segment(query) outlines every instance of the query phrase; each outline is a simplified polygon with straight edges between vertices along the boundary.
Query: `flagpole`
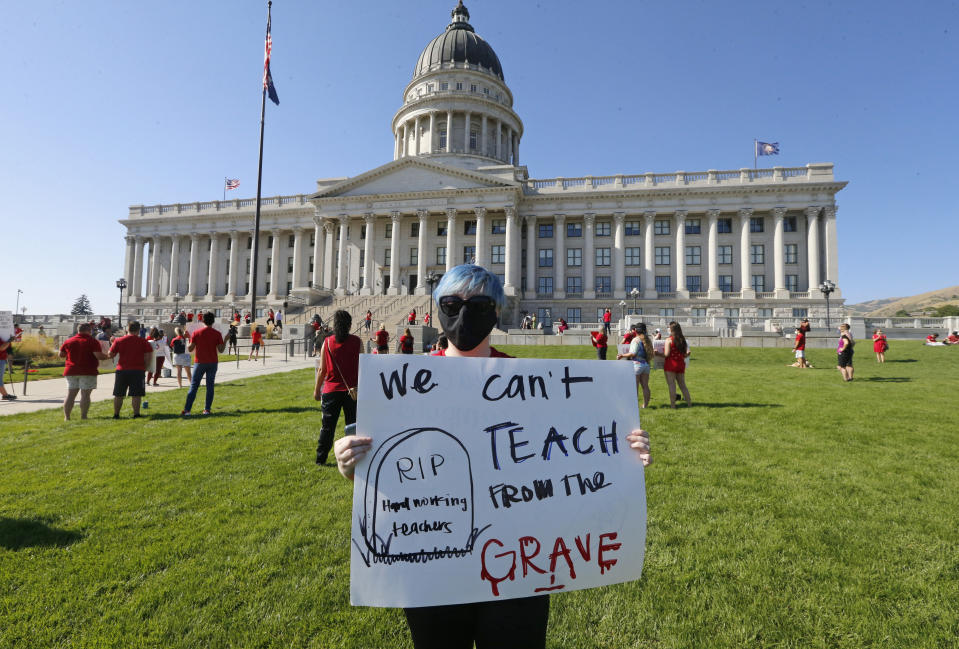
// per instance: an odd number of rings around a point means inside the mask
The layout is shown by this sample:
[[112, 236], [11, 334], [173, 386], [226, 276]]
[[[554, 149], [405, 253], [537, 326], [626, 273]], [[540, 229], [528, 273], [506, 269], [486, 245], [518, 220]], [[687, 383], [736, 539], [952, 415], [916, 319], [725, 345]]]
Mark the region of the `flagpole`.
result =
[[223, 190], [223, 201], [225, 201], [225, 197], [226, 185], [227, 177], [224, 177]]
[[[261, 194], [263, 149], [265, 118], [265, 105], [267, 90], [265, 82], [264, 84], [261, 97], [261, 111], [258, 168], [254, 226], [251, 250], [252, 258], [251, 269], [251, 286], [250, 290], [251, 302], [251, 315], [254, 327], [257, 319], [256, 309], [257, 271], [261, 209]], [[272, 0], [268, 0], [268, 19], [267, 36], [269, 34]]]
[[758, 140], [754, 139], [754, 170], [758, 169], [757, 168], [758, 150]]

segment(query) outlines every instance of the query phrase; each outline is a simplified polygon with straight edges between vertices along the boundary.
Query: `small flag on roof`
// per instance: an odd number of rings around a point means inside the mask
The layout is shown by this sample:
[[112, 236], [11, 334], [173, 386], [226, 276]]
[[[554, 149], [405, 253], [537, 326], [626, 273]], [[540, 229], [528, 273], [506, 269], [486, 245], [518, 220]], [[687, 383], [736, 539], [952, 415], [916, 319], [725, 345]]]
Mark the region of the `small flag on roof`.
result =
[[772, 143], [763, 142], [756, 140], [756, 153], [758, 156], [771, 155], [778, 155], [780, 152], [778, 142]]
[[232, 190], [237, 189], [240, 185], [240, 179], [229, 179], [229, 178], [225, 180], [225, 190]]

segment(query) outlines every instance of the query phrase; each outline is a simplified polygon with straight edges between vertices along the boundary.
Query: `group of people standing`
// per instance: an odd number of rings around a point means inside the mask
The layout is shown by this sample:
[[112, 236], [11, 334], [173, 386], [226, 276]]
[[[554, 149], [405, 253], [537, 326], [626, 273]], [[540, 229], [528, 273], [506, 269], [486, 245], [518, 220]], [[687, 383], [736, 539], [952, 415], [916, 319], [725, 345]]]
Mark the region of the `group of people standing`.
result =
[[635, 323], [623, 337], [622, 344], [629, 344], [628, 350], [617, 354], [617, 360], [632, 360], [637, 389], [642, 389], [643, 399], [642, 409], [648, 407], [651, 395], [649, 384], [649, 378], [657, 357], [662, 359], [664, 374], [669, 394], [671, 408], [676, 408], [677, 394], [677, 385], [688, 408], [693, 403], [685, 380], [686, 359], [690, 356], [690, 348], [679, 323], [672, 321], [669, 325], [669, 336], [660, 346], [655, 343], [662, 340], [660, 330], [656, 330], [656, 340], [650, 337], [647, 327], [644, 323]]

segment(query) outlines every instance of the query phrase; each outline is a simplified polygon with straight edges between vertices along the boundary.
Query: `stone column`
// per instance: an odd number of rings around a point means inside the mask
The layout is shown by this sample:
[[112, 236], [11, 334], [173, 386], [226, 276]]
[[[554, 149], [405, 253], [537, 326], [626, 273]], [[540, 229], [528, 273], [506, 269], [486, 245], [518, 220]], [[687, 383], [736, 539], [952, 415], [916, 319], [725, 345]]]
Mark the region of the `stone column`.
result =
[[467, 110], [464, 115], [464, 153], [470, 153], [470, 114]]
[[481, 121], [481, 145], [480, 149], [483, 156], [488, 155], [488, 141], [487, 120], [487, 116], [483, 113]]
[[519, 151], [520, 138], [518, 133], [514, 133], [513, 138], [513, 162], [514, 166], [520, 166]]
[[527, 236], [527, 242], [526, 295], [527, 299], [531, 299], [535, 298], [537, 288], [536, 279], [537, 258], [536, 253], [537, 218], [535, 214], [526, 214]]
[[144, 243], [143, 238], [135, 235], [133, 269], [130, 281], [128, 294], [133, 297], [137, 298], [141, 296], [143, 257], [143, 247]]
[[825, 222], [825, 255], [826, 259], [825, 278], [835, 283], [837, 286], [832, 297], [841, 297], [841, 292], [839, 288], [838, 263], [837, 230], [837, 225], [836, 216], [838, 207], [835, 205], [830, 205], [823, 208], [823, 215]]
[[170, 278], [168, 295], [170, 296], [179, 293], [179, 270], [180, 262], [179, 258], [180, 250], [180, 236], [175, 233], [172, 236], [170, 271]]
[[718, 276], [718, 220], [721, 210], [711, 209], [706, 212], [708, 224], [706, 250], [708, 257], [708, 297], [711, 299], [722, 299], [722, 293], [720, 290]]
[[400, 270], [401, 262], [399, 258], [400, 254], [399, 240], [401, 227], [401, 213], [395, 210], [390, 212], [390, 217], [392, 225], [390, 248], [391, 252], [390, 259], [390, 286], [387, 292], [388, 295], [402, 295], [400, 281]]
[[294, 238], [293, 273], [292, 284], [294, 290], [306, 290], [306, 286], [304, 262], [305, 254], [305, 230], [301, 227], [294, 227]]
[[314, 223], [314, 240], [312, 287], [315, 289], [325, 289], [323, 271], [325, 244], [325, 231], [323, 227], [321, 216], [316, 212], [313, 219]]
[[740, 223], [740, 295], [742, 299], [755, 299], [755, 292], [752, 288], [751, 284], [750, 243], [750, 221], [753, 212], [752, 208], [743, 208], [739, 209]]
[[622, 300], [626, 297], [625, 284], [625, 237], [624, 230], [625, 212], [615, 212], [613, 216], [614, 220], [613, 262], [614, 266], [613, 291], [614, 298]]
[[418, 249], [417, 260], [417, 283], [415, 290], [415, 295], [427, 295], [429, 290], [426, 282], [427, 268], [428, 244], [427, 233], [428, 235], [428, 210], [422, 209], [417, 210], [418, 226], [418, 238], [417, 245]]
[[132, 294], [132, 290], [134, 273], [134, 265], [136, 253], [136, 238], [131, 235], [125, 236], [126, 247], [123, 271], [122, 277], [127, 280], [127, 295]]
[[360, 292], [361, 295], [375, 295], [375, 283], [373, 271], [375, 265], [374, 254], [374, 242], [375, 214], [371, 213], [367, 213], [363, 216], [366, 229], [366, 235], [364, 241], [364, 264], [363, 269], [364, 285]]
[[507, 206], [504, 208], [506, 216], [506, 257], [504, 291], [507, 296], [513, 296], [517, 294], [517, 283], [520, 255], [518, 230], [516, 220], [516, 211], [514, 206]]
[[475, 263], [480, 266], [485, 267], [489, 267], [490, 258], [490, 254], [488, 242], [488, 234], [486, 222], [486, 208], [482, 207], [475, 208], [476, 224], [475, 247], [476, 251], [475, 256]]
[[324, 266], [324, 277], [323, 286], [328, 289], [332, 289], [334, 285], [334, 271], [333, 264], [335, 255], [333, 249], [334, 242], [335, 224], [330, 220], [324, 221], [325, 239]]
[[394, 134], [394, 161], [400, 157], [400, 142], [399, 127], [397, 127], [397, 131]]
[[643, 295], [643, 299], [656, 299], [657, 293], [655, 286], [654, 245], [654, 223], [656, 216], [656, 211], [646, 211], [643, 215], [642, 226], [642, 237], [644, 242], [643, 261], [643, 275], [642, 279]]
[[420, 117], [421, 116], [417, 115], [414, 120], [413, 137], [414, 135], [414, 151], [415, 155], [419, 155], [421, 151], [420, 140]]
[[688, 215], [687, 210], [676, 210], [674, 218], [676, 224], [675, 247], [676, 283], [675, 290], [677, 297], [688, 297], [688, 291], [686, 285], [685, 241], [685, 221]]
[[452, 150], [453, 128], [453, 114], [452, 110], [447, 110], [447, 118], [446, 127], [447, 131], [446, 146], [446, 152], [451, 154]]
[[[447, 250], [446, 259], [446, 271], [450, 270], [458, 264], [455, 263], [456, 253], [455, 249], [456, 243], [457, 212], [455, 208], [447, 208], [447, 233], [446, 246]], [[449, 142], [449, 138], [446, 140]]]
[[234, 301], [238, 295], [239, 265], [239, 254], [240, 238], [238, 230], [232, 230], [229, 232], [230, 240], [229, 270], [227, 281], [228, 281], [227, 299]]
[[595, 213], [586, 213], [584, 216], [584, 243], [583, 276], [583, 297], [586, 299], [595, 299], [596, 295], [595, 288], [595, 262], [594, 233]]
[[774, 218], [774, 289], [776, 298], [789, 298], [789, 293], [785, 285], [784, 250], [784, 216], [786, 212], [786, 207], [777, 207], [772, 210]]
[[151, 245], [152, 250], [150, 288], [150, 296], [155, 300], [159, 298], [160, 292], [160, 285], [161, 255], [162, 241], [160, 237], [155, 236]]
[[435, 128], [436, 124], [435, 115], [435, 111], [431, 111], [429, 114], [429, 152], [434, 154], [435, 150]]
[[346, 254], [349, 219], [348, 214], [341, 214], [339, 217], [339, 238], [335, 295], [345, 295], [348, 285], [348, 272]]
[[554, 285], [553, 296], [557, 299], [565, 299], [565, 276], [566, 260], [565, 237], [566, 234], [565, 225], [566, 214], [554, 214], [554, 235], [555, 239], [554, 250], [554, 264], [553, 269]]
[[198, 271], [199, 245], [200, 235], [194, 232], [190, 234], [191, 243], [190, 252], [190, 264], [188, 274], [188, 292], [186, 300], [191, 302], [196, 300], [198, 296]]
[[207, 299], [211, 301], [215, 299], [217, 292], [217, 283], [218, 275], [217, 271], [219, 258], [219, 237], [218, 233], [211, 233], [210, 238], [211, 242], [209, 260], [208, 278]]
[[808, 291], [810, 291], [810, 296], [813, 297], [813, 291], [817, 297], [821, 294], [818, 289], [820, 282], [819, 276], [820, 272], [819, 229], [818, 219], [820, 208], [817, 206], [811, 206], [806, 208], [805, 212], [807, 219], [807, 256], [808, 278]]
[[280, 298], [285, 295], [285, 287], [281, 287], [280, 278], [281, 274], [280, 270], [281, 266], [280, 250], [281, 248], [282, 230], [277, 228], [272, 231], [273, 241], [273, 245], [271, 249], [271, 265], [270, 288], [269, 295], [275, 298]]
[[501, 127], [502, 125], [500, 120], [496, 119], [494, 122], [494, 145], [493, 158], [502, 159], [501, 132]]
[[512, 154], [512, 127], [507, 125], [504, 138], [505, 140], [504, 146], [506, 155], [505, 160], [509, 163], [511, 162]]
[[401, 148], [401, 157], [406, 157], [408, 149], [408, 135], [406, 121], [401, 126], [402, 137]]

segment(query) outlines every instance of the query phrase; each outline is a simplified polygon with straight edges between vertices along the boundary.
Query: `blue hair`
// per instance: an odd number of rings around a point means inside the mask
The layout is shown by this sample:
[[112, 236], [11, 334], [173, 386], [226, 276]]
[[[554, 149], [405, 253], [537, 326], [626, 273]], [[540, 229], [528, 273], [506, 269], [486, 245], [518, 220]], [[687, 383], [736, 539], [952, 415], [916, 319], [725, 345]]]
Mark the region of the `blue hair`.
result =
[[496, 304], [497, 310], [502, 310], [505, 305], [505, 296], [501, 282], [497, 276], [485, 268], [477, 265], [469, 264], [464, 264], [455, 267], [444, 274], [434, 292], [434, 297], [438, 302], [441, 297], [452, 295], [458, 295], [466, 299], [479, 295], [484, 295], [492, 298]]

